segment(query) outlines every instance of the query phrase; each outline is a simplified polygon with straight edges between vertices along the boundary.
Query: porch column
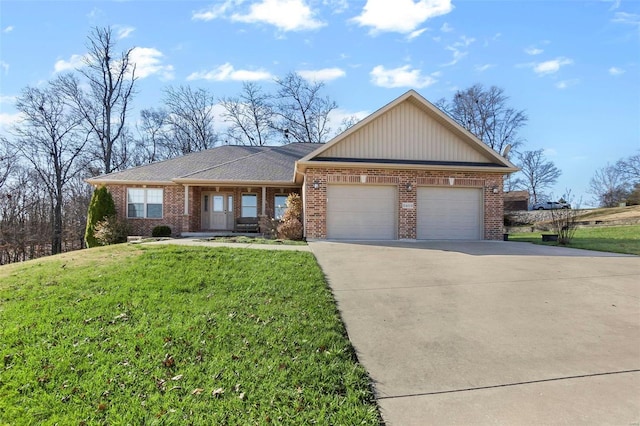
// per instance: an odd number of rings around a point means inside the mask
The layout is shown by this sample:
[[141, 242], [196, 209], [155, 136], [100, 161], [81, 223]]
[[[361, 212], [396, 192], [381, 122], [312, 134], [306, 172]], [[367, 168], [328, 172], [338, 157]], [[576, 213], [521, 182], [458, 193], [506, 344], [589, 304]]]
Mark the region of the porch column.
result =
[[261, 215], [264, 216], [265, 216], [266, 208], [266, 187], [264, 186], [263, 185], [262, 190]]
[[184, 215], [188, 215], [189, 213], [189, 185], [184, 185]]

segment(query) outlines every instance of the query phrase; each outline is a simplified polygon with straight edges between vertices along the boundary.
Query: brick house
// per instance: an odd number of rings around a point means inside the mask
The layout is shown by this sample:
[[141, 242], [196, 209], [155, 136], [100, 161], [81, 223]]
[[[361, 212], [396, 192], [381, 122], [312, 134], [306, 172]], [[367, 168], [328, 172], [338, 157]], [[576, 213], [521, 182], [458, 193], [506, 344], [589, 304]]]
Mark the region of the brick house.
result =
[[514, 165], [487, 146], [416, 92], [411, 90], [325, 144], [296, 143], [269, 147], [223, 146], [173, 159], [89, 179], [91, 185], [106, 185], [113, 196], [119, 215], [128, 220], [135, 234], [148, 236], [155, 225], [169, 225], [176, 236], [193, 232], [233, 230], [237, 218], [262, 216], [281, 217], [287, 195], [293, 192], [302, 195], [304, 209], [303, 222], [306, 238], [315, 239], [503, 239], [503, 176], [518, 170]]

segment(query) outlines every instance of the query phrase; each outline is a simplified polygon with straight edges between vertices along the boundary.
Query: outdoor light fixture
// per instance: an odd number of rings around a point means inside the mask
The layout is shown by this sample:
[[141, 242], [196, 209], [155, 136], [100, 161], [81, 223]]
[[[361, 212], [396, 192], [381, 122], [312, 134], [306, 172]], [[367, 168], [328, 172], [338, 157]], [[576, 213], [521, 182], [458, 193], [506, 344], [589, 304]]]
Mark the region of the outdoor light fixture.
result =
[[406, 190], [408, 191], [412, 191], [413, 187], [411, 183], [412, 182], [407, 182], [406, 185]]
[[315, 180], [313, 183], [313, 188], [315, 189], [319, 189], [320, 185], [319, 181]]
[[492, 191], [493, 191], [494, 194], [497, 194], [499, 191], [497, 187], [493, 187]]

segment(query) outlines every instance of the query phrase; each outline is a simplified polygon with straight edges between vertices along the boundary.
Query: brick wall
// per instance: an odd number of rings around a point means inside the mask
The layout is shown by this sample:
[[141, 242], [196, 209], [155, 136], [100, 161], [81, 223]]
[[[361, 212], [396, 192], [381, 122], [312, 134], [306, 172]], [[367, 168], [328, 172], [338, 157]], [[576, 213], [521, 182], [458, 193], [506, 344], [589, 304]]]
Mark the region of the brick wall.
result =
[[[150, 236], [154, 227], [158, 225], [167, 225], [171, 227], [173, 236], [177, 236], [184, 232], [196, 232], [201, 230], [202, 216], [202, 192], [221, 192], [230, 194], [234, 196], [234, 219], [241, 216], [241, 196], [245, 193], [255, 193], [257, 197], [258, 215], [261, 215], [262, 203], [262, 187], [209, 187], [189, 186], [188, 192], [189, 196], [189, 215], [184, 215], [184, 187], [179, 185], [163, 186], [143, 186], [147, 188], [163, 188], [163, 219], [127, 218], [127, 188], [144, 188], [140, 185], [111, 185], [106, 186], [113, 197], [117, 212], [119, 218], [126, 220], [131, 228], [130, 235]], [[266, 188], [266, 215], [273, 216], [274, 210], [274, 198], [276, 194], [300, 193], [299, 188]]]
[[[185, 223], [184, 210], [184, 187], [176, 185], [167, 186], [115, 185], [108, 185], [107, 188], [113, 197], [118, 217], [127, 221], [131, 229], [129, 235], [135, 235], [150, 236], [154, 227], [160, 225], [166, 225], [170, 227], [172, 231], [172, 235], [176, 236], [185, 230], [184, 226], [189, 223], [188, 217]], [[163, 218], [159, 219], [133, 218], [127, 218], [127, 188], [144, 188], [152, 189], [159, 188], [163, 189]]]
[[[451, 186], [448, 178], [454, 178], [453, 186], [462, 187], [477, 187], [483, 189], [484, 205], [483, 217], [484, 223], [484, 240], [501, 240], [503, 232], [503, 200], [502, 191], [503, 179], [502, 174], [490, 173], [412, 170], [370, 169], [348, 169], [321, 167], [307, 169], [306, 177], [305, 234], [308, 238], [326, 239], [326, 213], [327, 185], [333, 182], [368, 185], [369, 184], [390, 184], [398, 186], [398, 225], [397, 234], [399, 239], [415, 239], [417, 218], [417, 186]], [[413, 203], [414, 209], [402, 209], [402, 203]], [[367, 183], [361, 183], [360, 176], [365, 175]], [[314, 181], [320, 185], [318, 189], [313, 188]], [[407, 190], [407, 183], [411, 183], [411, 190]], [[497, 193], [493, 192], [496, 187]]]

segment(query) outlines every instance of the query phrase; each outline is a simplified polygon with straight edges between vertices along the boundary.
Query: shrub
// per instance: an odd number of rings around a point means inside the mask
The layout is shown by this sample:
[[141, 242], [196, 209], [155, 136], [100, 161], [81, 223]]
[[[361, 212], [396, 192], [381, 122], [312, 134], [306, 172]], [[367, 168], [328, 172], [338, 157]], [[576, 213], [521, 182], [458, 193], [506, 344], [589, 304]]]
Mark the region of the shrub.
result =
[[114, 215], [109, 215], [102, 220], [96, 223], [94, 235], [100, 246], [101, 245], [108, 245], [122, 243], [127, 241], [127, 237], [129, 233], [129, 227], [127, 223], [119, 219]]
[[302, 201], [300, 195], [292, 193], [288, 197], [286, 202], [287, 208], [284, 213], [282, 222], [277, 228], [279, 237], [283, 239], [296, 240], [301, 240], [303, 237], [303, 226], [300, 220], [302, 213]]
[[170, 227], [166, 225], [157, 225], [159, 226], [155, 226], [152, 230], [152, 237], [170, 237], [172, 233], [172, 231]]
[[[561, 245], [569, 245], [575, 233], [577, 226], [577, 219], [578, 213], [576, 209], [579, 208], [579, 204], [572, 209], [554, 209], [550, 210], [551, 216], [551, 226], [553, 230], [558, 236], [558, 243]], [[570, 198], [570, 190], [566, 197], [566, 198]]]
[[272, 217], [265, 215], [266, 216], [261, 216], [259, 220], [259, 224], [260, 230], [264, 237], [272, 239], [276, 238], [278, 233], [278, 228], [280, 221]]
[[112, 197], [105, 186], [101, 186], [96, 189], [92, 195], [87, 216], [87, 223], [85, 233], [85, 240], [87, 247], [95, 247], [101, 245], [95, 236], [95, 228], [97, 223], [103, 220], [108, 216], [115, 215], [116, 213], [115, 205]]

